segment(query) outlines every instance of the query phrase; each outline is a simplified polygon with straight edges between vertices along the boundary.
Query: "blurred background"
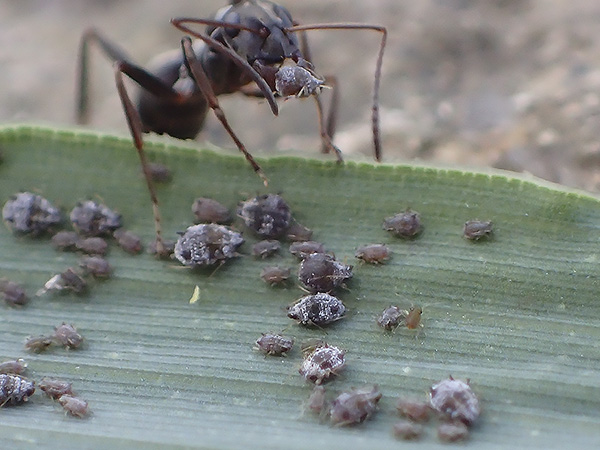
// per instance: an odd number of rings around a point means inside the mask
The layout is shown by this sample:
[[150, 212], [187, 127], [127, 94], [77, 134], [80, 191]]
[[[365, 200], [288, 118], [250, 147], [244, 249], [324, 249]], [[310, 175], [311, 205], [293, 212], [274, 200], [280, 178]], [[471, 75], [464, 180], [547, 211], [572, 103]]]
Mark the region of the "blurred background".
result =
[[[296, 20], [304, 24], [328, 22], [361, 22], [385, 25], [389, 30], [381, 88], [381, 119], [385, 162], [425, 161], [435, 164], [499, 168], [532, 173], [551, 181], [595, 191], [600, 190], [600, 2], [593, 0], [368, 0], [280, 0]], [[75, 78], [79, 40], [84, 30], [92, 25], [125, 49], [135, 62], [145, 65], [154, 55], [178, 47], [182, 34], [169, 24], [169, 18], [180, 16], [209, 17], [227, 2], [216, 0], [0, 0], [0, 123], [39, 122], [60, 125], [74, 125]], [[313, 31], [309, 36], [317, 72], [323, 75], [335, 74], [339, 78], [341, 98], [336, 143], [348, 157], [369, 158], [372, 151], [369, 119], [374, 70], [380, 35], [370, 31]], [[320, 144], [313, 101], [288, 100], [282, 105], [279, 118], [274, 118], [265, 102], [236, 95], [220, 98], [233, 127], [253, 153], [284, 153], [301, 148], [307, 156], [317, 155]], [[92, 51], [91, 129], [127, 134], [110, 63], [97, 51]], [[198, 140], [229, 148], [234, 146], [211, 114]]]

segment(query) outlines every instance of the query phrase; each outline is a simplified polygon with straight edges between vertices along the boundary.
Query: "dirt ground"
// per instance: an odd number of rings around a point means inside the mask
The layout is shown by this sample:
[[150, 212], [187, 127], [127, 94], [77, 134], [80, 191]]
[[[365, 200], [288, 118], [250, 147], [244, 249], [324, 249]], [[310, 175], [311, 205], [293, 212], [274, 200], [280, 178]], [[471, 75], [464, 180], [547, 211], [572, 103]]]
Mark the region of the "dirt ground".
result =
[[[600, 115], [600, 2], [593, 0], [370, 0], [303, 0], [280, 0], [300, 23], [335, 22], [361, 22], [385, 25], [389, 30], [381, 88], [381, 115], [385, 162], [422, 160], [435, 164], [498, 168], [530, 172], [545, 179], [598, 192], [600, 188]], [[33, 122], [73, 125], [78, 40], [87, 27], [96, 26], [141, 64], [163, 51], [178, 47], [181, 34], [168, 23], [172, 16], [210, 17], [226, 1], [208, 0], [18, 0], [0, 0], [0, 123]], [[370, 102], [379, 33], [364, 31], [320, 31], [309, 34], [317, 72], [339, 76], [342, 96], [336, 142], [346, 155], [369, 155], [371, 151]], [[318, 153], [319, 143], [313, 102], [292, 100], [284, 103], [278, 118], [272, 117], [266, 103], [234, 95], [221, 100], [234, 128], [252, 151], [284, 153], [293, 148], [305, 149], [307, 155]], [[109, 63], [95, 50], [92, 67], [92, 118], [89, 126], [96, 130], [127, 133]], [[198, 140], [232, 148], [232, 144], [214, 117], [210, 117]]]

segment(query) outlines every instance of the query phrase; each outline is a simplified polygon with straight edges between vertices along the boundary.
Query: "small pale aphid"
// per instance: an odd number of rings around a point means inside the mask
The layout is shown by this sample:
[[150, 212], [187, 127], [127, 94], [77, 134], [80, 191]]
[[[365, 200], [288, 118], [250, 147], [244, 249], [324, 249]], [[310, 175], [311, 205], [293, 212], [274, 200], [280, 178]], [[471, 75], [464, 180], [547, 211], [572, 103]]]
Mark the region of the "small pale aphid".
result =
[[405, 315], [404, 322], [406, 328], [413, 330], [418, 328], [421, 324], [422, 308], [418, 306], [411, 306], [408, 311], [404, 311]]
[[459, 421], [458, 422], [454, 422], [440, 423], [437, 428], [437, 434], [439, 439], [444, 442], [453, 442], [462, 441], [468, 439], [469, 435], [469, 430], [467, 426], [463, 423]]
[[291, 223], [292, 218], [290, 208], [281, 196], [274, 194], [268, 194], [249, 199], [239, 204], [237, 213], [240, 218], [242, 218], [246, 226], [258, 235], [267, 238], [278, 238], [284, 235], [287, 231]]
[[29, 192], [22, 192], [12, 196], [5, 204], [2, 211], [3, 219], [12, 230], [19, 233], [37, 235], [50, 231], [62, 221], [61, 214], [59, 210], [55, 207], [45, 198]]
[[287, 231], [287, 238], [291, 241], [295, 242], [306, 241], [311, 240], [313, 233], [313, 231], [299, 223], [294, 221], [290, 226]]
[[277, 334], [263, 333], [261, 337], [256, 342], [258, 349], [268, 355], [280, 356], [283, 355], [292, 349], [294, 343], [294, 339], [283, 336]]
[[24, 359], [20, 358], [16, 360], [11, 360], [0, 363], [0, 373], [9, 373], [18, 375], [22, 375], [27, 369], [27, 364]]
[[316, 414], [320, 414], [324, 411], [327, 404], [325, 388], [321, 385], [315, 385], [313, 390], [307, 401], [306, 408], [312, 412]]
[[76, 232], [72, 231], [60, 231], [53, 236], [51, 240], [52, 245], [55, 249], [63, 251], [72, 251], [76, 249], [76, 245], [79, 240], [79, 236]]
[[305, 259], [309, 255], [315, 253], [326, 253], [325, 248], [323, 244], [319, 242], [313, 241], [297, 241], [299, 242], [294, 242], [290, 245], [289, 250], [293, 255], [300, 259]]
[[477, 420], [480, 414], [480, 407], [478, 398], [467, 382], [456, 380], [449, 376], [449, 379], [443, 380], [431, 387], [430, 394], [430, 404], [433, 409], [450, 420], [463, 422], [465, 425], [470, 426]]
[[333, 400], [330, 410], [331, 421], [333, 425], [342, 426], [352, 425], [361, 423], [370, 418], [378, 410], [378, 403], [382, 396], [377, 385], [370, 387], [365, 387], [340, 394], [337, 398]]
[[400, 415], [409, 419], [415, 422], [426, 422], [429, 420], [431, 413], [431, 407], [427, 402], [408, 399], [404, 398], [400, 398], [396, 403], [396, 407]]
[[78, 294], [85, 292], [87, 288], [87, 282], [71, 268], [69, 268], [60, 274], [54, 276], [46, 282], [43, 289], [38, 294], [42, 294], [49, 290], [56, 290], [60, 291], [65, 290], [69, 290]]
[[74, 396], [67, 394], [59, 396], [58, 400], [66, 412], [74, 416], [82, 418], [86, 416], [89, 412], [88, 403], [84, 400]]
[[140, 237], [132, 232], [121, 229], [117, 229], [113, 234], [119, 246], [126, 252], [130, 254], [140, 254], [143, 248], [142, 242]]
[[331, 377], [338, 374], [345, 366], [345, 355], [346, 351], [327, 344], [324, 344], [317, 347], [313, 350], [305, 354], [303, 362], [298, 372], [307, 380], [319, 385]]
[[81, 259], [79, 263], [80, 267], [87, 273], [97, 278], [109, 278], [112, 272], [112, 268], [106, 259], [99, 256], [89, 256]]
[[223, 263], [227, 260], [238, 256], [237, 249], [245, 242], [241, 234], [232, 230], [228, 226], [213, 224], [200, 224], [189, 227], [186, 231], [178, 240], [176, 244], [174, 253], [176, 257], [183, 265], [195, 267], [204, 267], [214, 265], [218, 263]]
[[76, 242], [76, 248], [87, 254], [92, 255], [106, 255], [108, 248], [108, 244], [103, 238], [99, 237], [90, 237], [88, 238], [81, 239]]
[[147, 166], [150, 175], [153, 181], [159, 183], [164, 183], [169, 182], [172, 178], [172, 174], [170, 170], [166, 165], [159, 163], [148, 163]]
[[219, 202], [213, 199], [201, 197], [196, 199], [192, 205], [192, 212], [195, 218], [194, 223], [208, 223], [227, 224], [232, 221], [232, 216], [230, 210]]
[[352, 277], [352, 266], [347, 266], [335, 260], [333, 256], [321, 253], [314, 253], [305, 257], [301, 263], [298, 274], [299, 281], [310, 293], [325, 292], [329, 292], [343, 284], [348, 279]]
[[423, 432], [423, 426], [419, 424], [412, 422], [408, 420], [403, 420], [398, 422], [393, 425], [393, 432], [394, 436], [398, 439], [407, 440], [417, 440], [422, 436]]
[[260, 275], [263, 280], [271, 286], [280, 285], [286, 282], [289, 278], [291, 274], [291, 268], [284, 268], [276, 266], [269, 266], [264, 268], [263, 268]]
[[281, 247], [281, 243], [276, 240], [263, 240], [253, 245], [252, 252], [253, 256], [263, 258], [263, 259], [272, 256], [279, 251]]
[[32, 396], [35, 391], [35, 387], [34, 383], [19, 375], [13, 374], [0, 374], [0, 406], [15, 404], [19, 404], [27, 401]]
[[346, 308], [342, 301], [335, 297], [326, 293], [319, 293], [314, 295], [305, 296], [288, 308], [288, 317], [297, 321], [302, 325], [312, 325], [320, 327], [331, 323], [341, 319], [346, 312]]
[[23, 306], [28, 303], [29, 299], [25, 291], [18, 283], [8, 280], [0, 279], [0, 293], [2, 293], [4, 297], [5, 302], [10, 306], [18, 307]]
[[473, 240], [478, 240], [482, 238], [491, 236], [493, 232], [492, 223], [491, 221], [470, 220], [465, 223], [463, 229], [463, 234], [466, 239]]
[[379, 264], [383, 263], [389, 259], [390, 252], [387, 246], [382, 244], [372, 244], [361, 247], [356, 250], [355, 257], [364, 261], [368, 263], [375, 264]]
[[393, 330], [397, 328], [402, 322], [406, 315], [406, 311], [401, 310], [399, 307], [392, 305], [384, 310], [378, 318], [377, 323], [378, 325], [386, 330]]
[[70, 324], [63, 323], [63, 324], [55, 328], [55, 332], [53, 338], [58, 344], [63, 345], [67, 348], [73, 349], [77, 348], [81, 345], [83, 341], [83, 337], [79, 334], [74, 326]]
[[65, 395], [69, 395], [73, 396], [74, 394], [72, 390], [72, 384], [69, 382], [61, 380], [44, 378], [38, 385], [38, 386], [46, 395], [55, 400], [58, 400], [61, 396]]
[[122, 222], [121, 215], [113, 211], [105, 205], [89, 200], [77, 204], [70, 213], [70, 219], [75, 230], [82, 235], [87, 236], [95, 236], [108, 235], [122, 226]]
[[31, 337], [27, 338], [24, 345], [26, 350], [34, 352], [39, 353], [46, 350], [52, 343], [52, 337], [44, 336], [38, 336], [36, 337]]
[[383, 229], [397, 236], [405, 238], [412, 238], [419, 234], [422, 230], [422, 225], [419, 213], [409, 210], [399, 213], [384, 220]]

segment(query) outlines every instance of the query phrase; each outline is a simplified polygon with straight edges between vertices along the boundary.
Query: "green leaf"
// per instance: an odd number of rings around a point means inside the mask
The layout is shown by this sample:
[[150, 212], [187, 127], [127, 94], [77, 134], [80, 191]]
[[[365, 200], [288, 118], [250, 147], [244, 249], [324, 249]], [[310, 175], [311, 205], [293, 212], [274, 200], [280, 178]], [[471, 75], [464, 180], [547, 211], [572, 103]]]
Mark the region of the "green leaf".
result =
[[[599, 273], [600, 203], [596, 197], [536, 181], [497, 173], [486, 174], [421, 167], [360, 164], [273, 157], [260, 161], [270, 181], [268, 192], [283, 193], [298, 221], [309, 227], [338, 259], [354, 265], [354, 277], [340, 294], [349, 309], [348, 317], [323, 330], [301, 328], [286, 317], [285, 307], [304, 294], [298, 287], [270, 288], [258, 278], [262, 267], [273, 264], [298, 267], [286, 250], [272, 260], [257, 260], [248, 254], [256, 238], [247, 232], [242, 256], [215, 271], [193, 271], [146, 254], [133, 257], [113, 246], [108, 257], [115, 270], [112, 279], [93, 283], [87, 296], [48, 293], [38, 297], [33, 295], [54, 274], [76, 264], [77, 255], [53, 251], [47, 239], [13, 235], [7, 228], [0, 229], [0, 276], [22, 283], [33, 299], [22, 310], [3, 307], [0, 319], [1, 357], [25, 357], [29, 363], [29, 377], [38, 381], [44, 376], [68, 379], [81, 397], [89, 401], [93, 415], [83, 420], [64, 416], [59, 405], [36, 393], [26, 405], [1, 409], [0, 438], [5, 447], [104, 448], [213, 447], [222, 448], [387, 448], [396, 444], [390, 428], [397, 419], [394, 404], [399, 395], [425, 399], [430, 385], [450, 375], [469, 380], [483, 402], [483, 416], [472, 432], [471, 443], [479, 448], [591, 448], [600, 444], [600, 330]], [[96, 198], [122, 213], [126, 227], [150, 242], [153, 238], [151, 207], [136, 155], [128, 139], [30, 127], [0, 129], [0, 195], [2, 202], [21, 189], [40, 193], [67, 212], [81, 199]], [[177, 147], [162, 139], [146, 146], [151, 160], [165, 163], [174, 171], [174, 181], [157, 188], [166, 235], [174, 238], [192, 222], [191, 203], [198, 196], [213, 197], [233, 209], [239, 201], [267, 190], [241, 157], [195, 150], [192, 145]], [[318, 337], [347, 350], [347, 369], [326, 386], [331, 394], [365, 384], [378, 384], [383, 394], [379, 413], [369, 422], [350, 428], [332, 428], [302, 409], [312, 387], [297, 374], [302, 355], [297, 347], [287, 358], [265, 357], [252, 349], [261, 332], [284, 330], [299, 342]], [[48, 333], [63, 321], [75, 324], [87, 340], [84, 349], [52, 348], [43, 354], [26, 354], [22, 343], [27, 336]], [[390, 304], [423, 306], [424, 327], [418, 334], [403, 330], [385, 334], [375, 323], [376, 316]], [[383, 219], [409, 207], [421, 213], [425, 231], [414, 240], [397, 239], [381, 229]], [[392, 260], [381, 266], [361, 264], [353, 258], [356, 246], [384, 242], [392, 249]], [[494, 238], [473, 243], [461, 237], [464, 221], [477, 218], [494, 221]], [[439, 446], [432, 423], [420, 446]], [[198, 303], [188, 303], [196, 285], [201, 289]]]

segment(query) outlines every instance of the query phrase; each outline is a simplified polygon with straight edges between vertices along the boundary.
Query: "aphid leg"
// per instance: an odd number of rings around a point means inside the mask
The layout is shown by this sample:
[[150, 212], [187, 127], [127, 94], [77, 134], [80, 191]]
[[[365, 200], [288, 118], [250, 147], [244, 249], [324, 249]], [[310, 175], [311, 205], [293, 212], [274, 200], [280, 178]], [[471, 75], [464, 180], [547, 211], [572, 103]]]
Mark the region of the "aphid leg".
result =
[[194, 79], [198, 87], [206, 99], [209, 106], [244, 156], [253, 169], [261, 178], [266, 187], [268, 184], [268, 180], [261, 168], [232, 129], [229, 124], [213, 90], [210, 81], [201, 64], [197, 59], [192, 47], [192, 40], [188, 37], [183, 37], [181, 43], [184, 55], [184, 62], [190, 74]]
[[376, 161], [381, 161], [381, 146], [380, 137], [379, 114], [379, 93], [383, 55], [387, 38], [387, 29], [382, 26], [367, 24], [342, 23], [338, 24], [334, 23], [328, 23], [326, 24], [304, 25], [299, 25], [288, 28], [287, 31], [292, 32], [325, 29], [331, 30], [334, 29], [344, 29], [371, 30], [379, 32], [382, 34], [380, 46], [377, 59], [374, 80], [373, 102], [372, 109], [372, 126], [373, 132], [374, 154]]

